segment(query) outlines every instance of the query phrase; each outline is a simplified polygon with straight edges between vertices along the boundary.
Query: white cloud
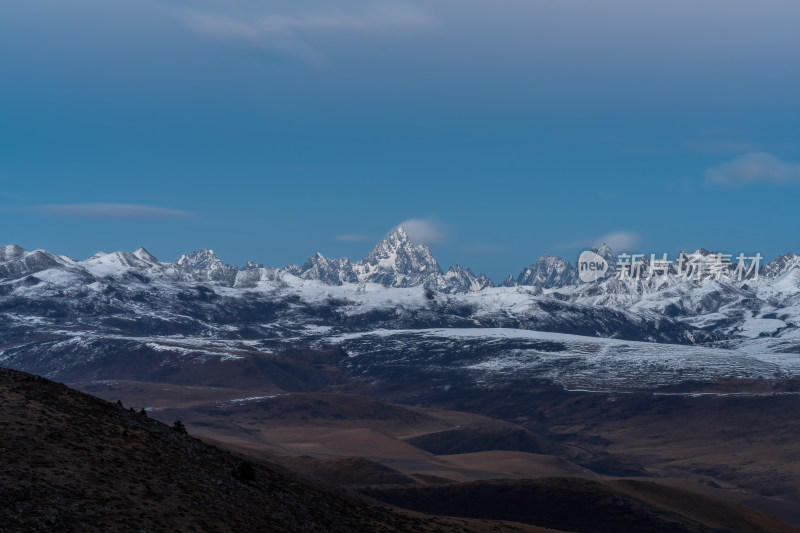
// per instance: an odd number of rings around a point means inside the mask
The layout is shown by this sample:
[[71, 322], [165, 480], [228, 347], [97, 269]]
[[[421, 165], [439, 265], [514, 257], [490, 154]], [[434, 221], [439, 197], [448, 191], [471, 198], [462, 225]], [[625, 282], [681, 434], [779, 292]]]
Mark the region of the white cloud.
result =
[[405, 221], [398, 225], [403, 228], [411, 241], [420, 244], [428, 245], [442, 243], [447, 239], [447, 233], [440, 223], [429, 219], [413, 218]]
[[635, 251], [638, 246], [642, 243], [642, 238], [638, 233], [623, 231], [609, 233], [597, 238], [592, 241], [593, 246], [598, 247], [604, 244], [608, 245], [614, 252], [624, 252]]
[[45, 204], [32, 207], [30, 211], [42, 214], [72, 218], [112, 220], [153, 220], [182, 218], [190, 216], [189, 212], [173, 209], [146, 205], [111, 203], [86, 203], [82, 204]]
[[706, 182], [713, 185], [738, 186], [759, 182], [766, 182], [779, 184], [800, 183], [800, 164], [787, 163], [773, 155], [761, 152], [751, 152], [731, 161], [709, 169], [705, 173]]
[[433, 25], [433, 20], [426, 14], [418, 10], [407, 8], [386, 8], [363, 13], [351, 14], [336, 13], [332, 14], [313, 14], [289, 15], [269, 13], [240, 19], [225, 15], [196, 12], [189, 12], [182, 17], [185, 24], [197, 33], [228, 39], [246, 42], [253, 45], [286, 53], [302, 59], [311, 64], [318, 65], [325, 64], [326, 60], [320, 50], [312, 44], [314, 33], [333, 32], [385, 33], [391, 31], [402, 31], [426, 28]]

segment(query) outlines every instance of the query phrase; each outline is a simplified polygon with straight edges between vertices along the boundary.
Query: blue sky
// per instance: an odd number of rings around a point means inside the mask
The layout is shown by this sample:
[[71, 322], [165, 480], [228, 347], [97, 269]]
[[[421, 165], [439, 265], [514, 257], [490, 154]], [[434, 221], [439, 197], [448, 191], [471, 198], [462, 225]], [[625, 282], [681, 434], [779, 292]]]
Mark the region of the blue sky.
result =
[[794, 0], [669, 0], [553, 0], [301, 1], [5, 0], [0, 11], [0, 240], [84, 258], [96, 251], [146, 247], [163, 261], [195, 248], [213, 248], [226, 262], [240, 264], [248, 259], [274, 266], [300, 262], [315, 252], [359, 259], [394, 225], [410, 220], [417, 238], [428, 243], [444, 268], [457, 262], [500, 280], [547, 253], [573, 260], [580, 249], [605, 239], [631, 252], [674, 252], [703, 246], [729, 253], [759, 252], [768, 257], [799, 249], [797, 226], [800, 191], [800, 31], [800, 4]]

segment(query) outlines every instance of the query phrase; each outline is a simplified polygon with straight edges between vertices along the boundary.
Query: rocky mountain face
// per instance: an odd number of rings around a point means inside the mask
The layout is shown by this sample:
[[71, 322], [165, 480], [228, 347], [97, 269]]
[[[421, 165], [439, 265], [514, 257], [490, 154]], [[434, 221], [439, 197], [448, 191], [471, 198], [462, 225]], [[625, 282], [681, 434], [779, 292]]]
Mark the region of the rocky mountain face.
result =
[[175, 262], [176, 265], [181, 267], [199, 270], [232, 270], [236, 268], [223, 263], [216, 255], [213, 250], [207, 249], [191, 252], [190, 253], [181, 255]]
[[444, 286], [448, 288], [451, 292], [464, 292], [479, 291], [493, 286], [493, 282], [484, 274], [476, 275], [468, 268], [465, 270], [458, 264], [448, 269], [444, 276]]
[[327, 284], [340, 285], [347, 283], [374, 283], [388, 287], [425, 287], [444, 292], [466, 292], [492, 286], [491, 280], [486, 275], [476, 275], [469, 269], [463, 270], [459, 264], [449, 269], [445, 275], [432, 255], [429, 248], [412, 242], [402, 227], [397, 227], [384, 239], [380, 242], [361, 260], [355, 263], [346, 258], [330, 259], [318, 253], [307, 260], [302, 266], [288, 265], [284, 270], [303, 279], [320, 281]]
[[53, 268], [67, 267], [73, 261], [69, 258], [58, 256], [43, 250], [38, 250], [30, 252], [16, 245], [13, 244], [0, 247], [0, 277], [7, 279], [17, 279], [42, 270]]
[[788, 253], [776, 258], [763, 268], [762, 275], [768, 278], [775, 278], [788, 272], [794, 269], [800, 269], [800, 255], [793, 253]]
[[441, 279], [442, 271], [427, 246], [412, 243], [402, 227], [398, 227], [379, 243], [360, 261], [355, 265], [355, 269], [361, 281], [373, 282], [381, 285], [393, 287], [408, 287], [430, 285], [436, 286]]
[[559, 257], [545, 255], [539, 259], [536, 263], [521, 271], [516, 280], [512, 280], [510, 276], [504, 283], [503, 286], [535, 286], [548, 289], [561, 287], [577, 283], [578, 278], [576, 269], [573, 265]]
[[[516, 278], [510, 274], [501, 285], [506, 287], [519, 286], [529, 286], [544, 289], [554, 289], [579, 284], [578, 273], [576, 266], [560, 257], [546, 255], [539, 258], [537, 262], [522, 270]], [[608, 272], [604, 278], [608, 279], [616, 268], [618, 263], [616, 254], [605, 244], [599, 247], [590, 249], [608, 262]]]
[[596, 253], [602, 257], [608, 262], [609, 266], [609, 271], [613, 271], [616, 267], [618, 263], [618, 259], [614, 251], [605, 243], [598, 248], [591, 248], [591, 252], [592, 251]]
[[292, 265], [287, 265], [284, 270], [303, 279], [320, 281], [327, 284], [340, 285], [347, 283], [358, 283], [359, 279], [355, 271], [353, 264], [348, 258], [332, 259], [328, 259], [319, 252], [316, 255], [308, 259], [302, 266]]

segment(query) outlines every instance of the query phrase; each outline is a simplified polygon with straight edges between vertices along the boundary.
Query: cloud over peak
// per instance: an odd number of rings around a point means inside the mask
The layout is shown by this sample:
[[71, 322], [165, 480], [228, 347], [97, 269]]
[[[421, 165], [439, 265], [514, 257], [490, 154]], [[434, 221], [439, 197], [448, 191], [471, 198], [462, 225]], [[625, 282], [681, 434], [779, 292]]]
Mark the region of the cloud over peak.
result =
[[412, 218], [405, 221], [398, 225], [403, 228], [411, 241], [420, 244], [429, 245], [443, 243], [447, 238], [447, 233], [441, 224], [433, 220], [418, 218]]
[[606, 234], [595, 239], [592, 244], [596, 247], [600, 247], [604, 244], [608, 245], [614, 252], [624, 252], [635, 251], [637, 247], [641, 244], [642, 240], [641, 236], [637, 233], [625, 231], [619, 231]]

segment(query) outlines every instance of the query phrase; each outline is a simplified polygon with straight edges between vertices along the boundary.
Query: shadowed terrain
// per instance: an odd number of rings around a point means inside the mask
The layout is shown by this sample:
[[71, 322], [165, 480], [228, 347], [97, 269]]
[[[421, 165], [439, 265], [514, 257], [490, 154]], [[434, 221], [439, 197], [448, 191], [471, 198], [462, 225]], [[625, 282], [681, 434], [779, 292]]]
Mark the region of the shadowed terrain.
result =
[[[277, 463], [321, 482], [348, 487], [423, 486], [459, 482], [577, 477], [595, 481], [625, 477], [647, 480], [678, 490], [695, 492], [749, 506], [797, 524], [793, 471], [795, 421], [786, 415], [797, 400], [791, 395], [743, 397], [681, 396], [568, 392], [546, 384], [510, 384], [508, 389], [432, 392], [415, 400], [430, 407], [404, 405], [353, 394], [189, 387], [167, 384], [117, 381], [77, 384], [81, 388], [137, 407], [147, 405], [151, 415], [167, 422], [180, 417], [195, 435], [212, 442]], [[746, 429], [738, 428], [739, 419], [749, 421]], [[761, 450], [773, 450], [770, 456], [761, 456]], [[386, 395], [373, 387], [372, 394]]]
[[[0, 368], [0, 532], [37, 531], [96, 532], [119, 531], [290, 531], [481, 531], [489, 527], [486, 522], [405, 513], [344, 497], [303, 483], [279, 467], [242, 457], [209, 445], [146, 416], [33, 375]], [[545, 531], [537, 528], [496, 522], [489, 525], [499, 531]]]
[[584, 532], [622, 533], [629, 532], [671, 532], [680, 531], [702, 533], [733, 531], [744, 533], [781, 532], [793, 532], [798, 530], [770, 517], [724, 500], [641, 481], [602, 481], [573, 478], [545, 478], [534, 480], [501, 480], [421, 487], [388, 488], [368, 490], [368, 494], [399, 506], [425, 511], [434, 510], [447, 515], [511, 520], [536, 524], [561, 530]]

